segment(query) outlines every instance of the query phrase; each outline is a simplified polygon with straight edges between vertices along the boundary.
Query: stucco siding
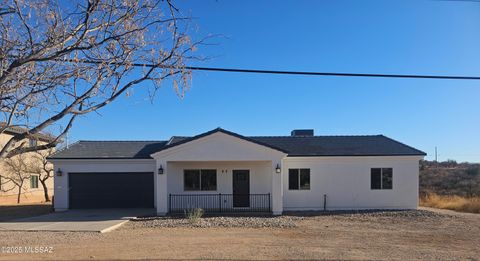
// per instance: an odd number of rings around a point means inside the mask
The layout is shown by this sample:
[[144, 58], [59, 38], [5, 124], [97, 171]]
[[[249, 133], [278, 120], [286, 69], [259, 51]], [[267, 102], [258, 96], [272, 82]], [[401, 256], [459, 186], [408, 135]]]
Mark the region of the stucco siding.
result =
[[[283, 162], [284, 166], [283, 170], [284, 210], [319, 210], [324, 208], [324, 194], [327, 198], [326, 207], [329, 210], [342, 209], [416, 209], [418, 204], [418, 178], [419, 172], [418, 165], [420, 157], [404, 157], [322, 157], [286, 158]], [[370, 183], [370, 168], [393, 168], [393, 190], [371, 190]], [[289, 190], [288, 183], [289, 179], [288, 174], [288, 168], [310, 168], [310, 190]]]
[[156, 159], [164, 161], [247, 161], [270, 160], [277, 160], [283, 158], [286, 154], [277, 150], [244, 140], [222, 133], [215, 133], [208, 136], [155, 153], [152, 156]]
[[[45, 200], [43, 187], [39, 179], [38, 188], [30, 188], [30, 179], [25, 179], [21, 192], [20, 199], [20, 203], [33, 203], [44, 202]], [[18, 189], [12, 182], [8, 182], [4, 177], [0, 182], [0, 205], [8, 205], [17, 203], [17, 199]], [[12, 135], [3, 133], [0, 136], [0, 149], [14, 136]], [[53, 177], [46, 180], [46, 184], [48, 191], [50, 199], [52, 198], [53, 194], [53, 185], [54, 181]], [[29, 163], [33, 161], [33, 154], [34, 153], [31, 152], [23, 154], [24, 159]], [[0, 176], [4, 175], [8, 176], [9, 174], [5, 170], [6, 167], [4, 166], [3, 162], [0, 162]], [[38, 162], [38, 164], [42, 164], [36, 158], [34, 162]], [[43, 144], [44, 142], [38, 140], [39, 144]], [[28, 140], [23, 141], [28, 145]]]

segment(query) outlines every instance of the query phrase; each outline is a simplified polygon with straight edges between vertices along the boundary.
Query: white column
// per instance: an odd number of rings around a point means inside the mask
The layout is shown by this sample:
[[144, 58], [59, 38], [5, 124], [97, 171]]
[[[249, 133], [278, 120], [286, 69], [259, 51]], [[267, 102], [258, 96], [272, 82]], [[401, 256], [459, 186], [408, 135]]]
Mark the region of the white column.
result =
[[[68, 169], [63, 166], [55, 162], [54, 163], [54, 171], [53, 175], [54, 183], [54, 204], [55, 212], [66, 211], [69, 207], [69, 198]], [[63, 172], [62, 176], [58, 176], [56, 172], [60, 169]]]
[[[168, 190], [167, 181], [168, 173], [167, 162], [163, 161], [157, 160], [157, 166], [155, 174], [156, 176], [156, 188], [155, 192], [156, 202], [156, 209], [157, 215], [165, 216], [168, 212]], [[163, 174], [159, 174], [158, 171], [161, 165], [163, 169]]]
[[278, 161], [272, 161], [272, 192], [271, 196], [272, 204], [272, 214], [275, 215], [281, 215], [283, 211], [283, 173], [279, 173], [276, 173], [276, 170], [277, 164], [281, 167], [282, 171], [283, 172], [283, 168], [281, 160], [282, 159], [278, 159]]

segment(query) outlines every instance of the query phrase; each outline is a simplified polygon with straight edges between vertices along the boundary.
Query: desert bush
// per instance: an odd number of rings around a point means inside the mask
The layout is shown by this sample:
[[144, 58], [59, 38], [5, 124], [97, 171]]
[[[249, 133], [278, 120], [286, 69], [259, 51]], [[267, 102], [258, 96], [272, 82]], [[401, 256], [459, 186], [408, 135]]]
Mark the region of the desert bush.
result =
[[449, 195], [441, 196], [443, 195], [438, 195], [434, 193], [428, 193], [420, 198], [420, 205], [423, 206], [443, 209], [447, 209], [462, 212], [476, 213], [480, 213], [480, 197], [465, 197], [454, 195], [453, 196]]
[[475, 166], [471, 166], [466, 169], [466, 173], [470, 176], [476, 176], [480, 175], [480, 165], [473, 165]]
[[420, 178], [419, 176], [420, 190], [421, 194], [432, 192], [441, 195], [456, 195], [464, 197], [473, 197], [475, 196], [480, 197], [480, 164], [468, 163], [460, 163], [455, 165], [451, 162], [443, 163], [442, 164], [428, 161], [421, 161], [420, 166]]
[[193, 224], [198, 222], [199, 220], [203, 215], [204, 214], [204, 210], [201, 208], [195, 208], [193, 209], [185, 210], [185, 216], [189, 222], [189, 223]]

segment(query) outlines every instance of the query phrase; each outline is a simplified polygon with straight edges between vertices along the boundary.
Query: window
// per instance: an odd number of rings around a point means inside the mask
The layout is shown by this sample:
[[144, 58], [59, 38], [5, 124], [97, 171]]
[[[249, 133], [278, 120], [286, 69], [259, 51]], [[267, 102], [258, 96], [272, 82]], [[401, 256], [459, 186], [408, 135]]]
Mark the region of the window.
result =
[[310, 190], [310, 169], [289, 169], [289, 190]]
[[391, 168], [372, 168], [371, 171], [371, 188], [372, 190], [385, 189], [392, 189], [393, 187], [393, 169]]
[[184, 190], [189, 191], [201, 190], [200, 189], [200, 170], [184, 170]]
[[217, 188], [217, 184], [216, 169], [192, 169], [190, 170], [184, 170], [184, 191], [215, 191]]
[[39, 179], [37, 175], [32, 175], [30, 178], [30, 188], [38, 188], [38, 183]]
[[208, 170], [201, 170], [200, 182], [201, 186], [200, 185], [201, 190], [210, 191], [215, 191], [217, 186], [216, 174], [216, 170], [212, 169]]
[[37, 146], [37, 140], [35, 139], [29, 139], [29, 145], [30, 147], [34, 147]]

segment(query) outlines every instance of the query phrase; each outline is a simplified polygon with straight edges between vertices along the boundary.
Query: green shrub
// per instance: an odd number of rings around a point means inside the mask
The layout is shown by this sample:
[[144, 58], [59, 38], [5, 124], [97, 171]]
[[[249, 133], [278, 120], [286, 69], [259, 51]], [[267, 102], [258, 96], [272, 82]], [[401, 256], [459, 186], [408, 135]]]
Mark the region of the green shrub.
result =
[[204, 214], [204, 210], [201, 208], [195, 208], [193, 209], [185, 210], [185, 216], [189, 222], [189, 223], [194, 224], [198, 222], [203, 215]]

